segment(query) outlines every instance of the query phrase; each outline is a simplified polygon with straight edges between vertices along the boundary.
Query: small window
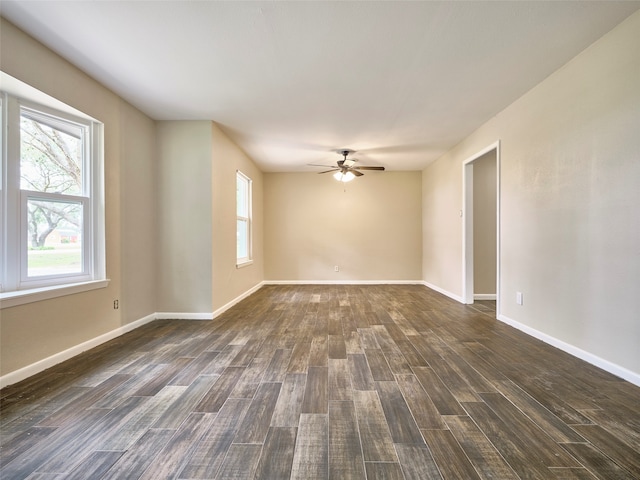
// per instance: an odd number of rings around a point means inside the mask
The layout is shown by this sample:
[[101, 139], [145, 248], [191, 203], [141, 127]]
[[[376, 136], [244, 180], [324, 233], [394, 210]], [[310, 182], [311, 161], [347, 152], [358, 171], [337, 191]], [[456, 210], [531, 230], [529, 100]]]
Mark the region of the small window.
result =
[[236, 199], [237, 221], [237, 254], [236, 265], [239, 266], [250, 264], [252, 260], [252, 256], [251, 247], [252, 243], [251, 239], [252, 235], [251, 214], [251, 198], [252, 182], [250, 178], [238, 171], [236, 177]]
[[9, 128], [3, 131], [3, 142], [6, 146], [2, 155], [3, 172], [1, 214], [4, 219], [0, 227], [0, 235], [6, 248], [2, 251], [4, 268], [1, 272], [3, 292], [14, 292], [36, 288], [80, 283], [104, 279], [104, 235], [102, 193], [102, 125], [87, 119], [80, 118], [8, 95], [4, 95], [2, 118], [4, 125], [17, 125], [16, 129]]

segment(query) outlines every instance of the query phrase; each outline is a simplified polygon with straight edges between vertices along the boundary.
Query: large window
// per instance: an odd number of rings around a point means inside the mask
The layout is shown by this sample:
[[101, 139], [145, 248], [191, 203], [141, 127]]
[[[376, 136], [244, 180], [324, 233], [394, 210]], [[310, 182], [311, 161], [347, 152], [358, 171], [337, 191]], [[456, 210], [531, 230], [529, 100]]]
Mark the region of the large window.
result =
[[68, 285], [104, 279], [104, 242], [102, 184], [102, 125], [94, 121], [3, 93], [1, 114], [2, 132], [2, 176], [0, 198], [0, 255], [1, 265], [0, 272], [1, 294]]
[[236, 175], [236, 199], [237, 221], [237, 256], [236, 265], [239, 266], [250, 264], [252, 260], [251, 247], [251, 237], [252, 233], [251, 222], [251, 196], [252, 182], [250, 178], [238, 171]]

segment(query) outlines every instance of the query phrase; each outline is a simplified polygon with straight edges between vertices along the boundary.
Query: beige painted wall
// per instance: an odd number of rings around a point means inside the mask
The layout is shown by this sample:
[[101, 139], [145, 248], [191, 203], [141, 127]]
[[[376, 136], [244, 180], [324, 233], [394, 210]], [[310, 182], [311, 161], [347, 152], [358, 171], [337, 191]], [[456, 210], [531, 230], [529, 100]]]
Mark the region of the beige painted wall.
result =
[[[479, 129], [423, 172], [424, 279], [455, 295], [462, 295], [460, 241], [463, 228], [458, 214], [462, 206], [462, 163], [498, 139], [501, 144], [501, 312], [504, 316], [629, 371], [640, 375], [640, 324], [636, 299], [640, 288], [640, 190], [637, 185], [640, 175], [640, 12], [637, 12], [605, 36]], [[524, 306], [515, 304], [516, 290], [524, 293]]]
[[162, 121], [157, 123], [159, 174], [157, 198], [159, 215], [158, 224], [158, 252], [157, 311], [205, 314], [212, 312], [212, 204], [211, 200], [212, 190], [211, 178], [212, 174], [212, 134], [210, 121]]
[[[263, 175], [253, 162], [216, 124], [211, 123], [213, 147], [212, 153], [213, 171], [212, 179], [213, 239], [212, 249], [213, 261], [212, 281], [213, 295], [213, 311], [219, 309], [262, 282], [264, 278], [264, 255], [263, 250], [264, 224], [263, 201]], [[237, 169], [252, 179], [252, 196], [253, 264], [236, 269], [236, 173]]]
[[[157, 222], [158, 218], [157, 209], [158, 163], [156, 152], [156, 131], [154, 122], [137, 110], [132, 108], [122, 109], [122, 131], [134, 133], [124, 135], [121, 150], [122, 161], [121, 184], [121, 221], [120, 234], [122, 274], [122, 284], [120, 300], [123, 315], [128, 321], [140, 319], [155, 311], [157, 302], [157, 291], [155, 281], [158, 273], [157, 264]], [[112, 224], [111, 228], [119, 228]]]
[[453, 297], [462, 300], [462, 163], [449, 159], [446, 155], [423, 171], [422, 180], [422, 243], [423, 247], [422, 270], [423, 278], [429, 285], [447, 292]]
[[496, 161], [496, 151], [492, 150], [472, 163], [473, 173], [473, 244], [474, 276], [474, 294], [496, 294], [496, 259], [497, 255], [496, 248], [496, 207], [497, 189], [496, 174], [497, 168]]
[[[158, 311], [194, 314], [209, 314], [223, 307], [263, 281], [263, 252], [262, 173], [216, 124], [210, 121], [157, 121], [157, 132], [160, 169], [158, 191], [159, 221], [158, 274]], [[236, 268], [236, 170], [240, 170], [253, 180], [253, 264], [242, 268]]]
[[[103, 122], [105, 139], [106, 262], [107, 277], [111, 280], [107, 288], [0, 310], [0, 374], [5, 375], [118, 328], [153, 312], [155, 298], [149, 284], [154, 282], [155, 264], [150, 259], [155, 258], [154, 170], [154, 123], [121, 99], [60, 57], [4, 20], [0, 18], [0, 68], [8, 74]], [[121, 309], [113, 310], [113, 299], [121, 299]]]
[[[371, 172], [345, 185], [328, 176], [311, 173], [265, 173], [265, 281], [384, 281], [419, 280], [421, 275], [421, 172]], [[334, 265], [339, 265], [340, 271], [334, 272]]]

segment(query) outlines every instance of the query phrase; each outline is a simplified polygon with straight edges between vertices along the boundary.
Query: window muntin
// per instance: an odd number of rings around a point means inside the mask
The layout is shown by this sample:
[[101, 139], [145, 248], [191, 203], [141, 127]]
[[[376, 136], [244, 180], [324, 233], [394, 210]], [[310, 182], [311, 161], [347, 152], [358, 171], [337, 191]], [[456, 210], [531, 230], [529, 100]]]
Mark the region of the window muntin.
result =
[[102, 188], [102, 125], [96, 122], [3, 94], [2, 124], [17, 128], [3, 128], [2, 140], [6, 147], [2, 152], [2, 187], [0, 236], [3, 246], [0, 250], [3, 267], [0, 272], [2, 292], [15, 292], [43, 287], [65, 285], [104, 279], [104, 238]]
[[236, 200], [237, 222], [236, 226], [237, 240], [237, 252], [236, 265], [242, 265], [252, 262], [251, 245], [251, 198], [252, 182], [250, 178], [238, 171], [236, 177]]

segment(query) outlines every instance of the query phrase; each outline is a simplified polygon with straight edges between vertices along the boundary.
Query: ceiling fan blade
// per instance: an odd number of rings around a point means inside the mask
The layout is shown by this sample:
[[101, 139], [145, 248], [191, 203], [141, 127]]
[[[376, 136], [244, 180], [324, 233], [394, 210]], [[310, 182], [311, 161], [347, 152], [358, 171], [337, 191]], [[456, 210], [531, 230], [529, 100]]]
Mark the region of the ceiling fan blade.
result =
[[384, 171], [385, 169], [385, 167], [379, 166], [354, 166], [356, 167], [352, 167], [352, 169], [365, 170]]
[[363, 173], [356, 170], [352, 168], [351, 169], [347, 170], [351, 172], [356, 176], [360, 176], [364, 175]]
[[328, 173], [336, 171], [337, 171], [341, 170], [337, 168], [333, 168], [333, 169], [325, 171], [320, 172], [316, 172], [319, 174]]
[[349, 167], [353, 166], [356, 162], [356, 160], [354, 159], [349, 159], [349, 158], [342, 161], [344, 166]]

